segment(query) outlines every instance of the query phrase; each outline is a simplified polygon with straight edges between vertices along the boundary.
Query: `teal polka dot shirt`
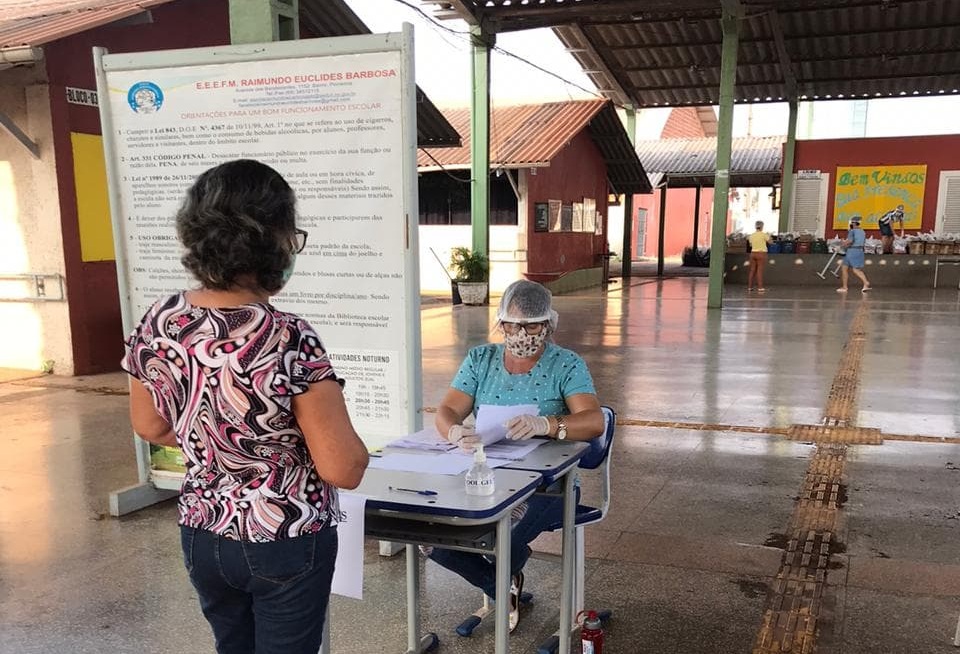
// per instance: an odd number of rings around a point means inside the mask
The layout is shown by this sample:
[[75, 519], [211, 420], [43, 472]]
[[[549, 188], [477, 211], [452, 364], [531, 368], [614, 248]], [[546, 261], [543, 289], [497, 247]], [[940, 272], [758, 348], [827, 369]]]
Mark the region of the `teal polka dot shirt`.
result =
[[480, 405], [502, 405], [537, 404], [542, 416], [569, 414], [564, 398], [583, 393], [596, 394], [592, 378], [583, 359], [572, 351], [548, 342], [540, 359], [528, 373], [514, 374], [507, 372], [503, 362], [504, 344], [490, 344], [474, 347], [468, 353], [450, 386], [474, 398], [474, 414]]

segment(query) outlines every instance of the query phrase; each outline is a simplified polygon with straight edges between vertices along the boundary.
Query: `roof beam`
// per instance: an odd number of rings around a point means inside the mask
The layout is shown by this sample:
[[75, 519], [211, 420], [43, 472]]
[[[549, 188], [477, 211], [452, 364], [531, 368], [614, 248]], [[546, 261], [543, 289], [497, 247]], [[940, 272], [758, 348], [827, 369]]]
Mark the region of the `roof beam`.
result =
[[40, 159], [40, 152], [38, 144], [28, 137], [7, 114], [0, 112], [0, 127], [6, 131], [22, 146], [36, 159]]
[[[960, 45], [952, 48], [937, 48], [909, 51], [878, 51], [854, 53], [843, 55], [827, 55], [808, 57], [791, 57], [795, 66], [826, 62], [855, 61], [875, 59], [890, 63], [910, 57], [953, 55], [960, 55]], [[719, 62], [714, 61], [708, 62], [689, 60], [672, 65], [648, 65], [611, 67], [612, 71], [629, 73], [636, 72], [674, 71], [681, 71], [686, 70], [692, 72], [719, 69]], [[757, 56], [752, 58], [748, 57], [743, 53], [738, 58], [738, 66], [767, 65], [771, 64], [769, 58]]]
[[[587, 72], [591, 80], [600, 90], [609, 89], [605, 94], [619, 104], [632, 104], [632, 99], [623, 88], [617, 76], [612, 72], [608, 63], [602, 55], [595, 49], [590, 40], [577, 25], [554, 28], [554, 33], [586, 72], [596, 70], [597, 72]], [[598, 84], [595, 78], [603, 76], [604, 84]]]
[[[593, 18], [605, 23], [639, 21], [647, 23], [677, 21], [682, 12], [694, 12], [715, 13], [718, 8], [718, 0], [598, 0], [574, 4], [547, 0], [542, 3], [521, 4], [517, 2], [490, 6], [470, 0], [421, 0], [422, 3], [443, 7], [435, 16], [442, 18], [461, 18], [481, 24], [489, 31], [502, 32], [583, 23], [583, 19]], [[844, 0], [843, 6], [836, 6], [836, 0], [810, 0], [778, 8], [779, 13], [807, 13], [821, 11], [842, 11], [859, 7], [875, 7], [881, 10], [887, 10], [879, 4], [880, 0]], [[746, 9], [760, 9], [782, 3], [771, 0], [767, 3], [746, 5]], [[897, 5], [921, 4], [931, 0], [896, 0]], [[895, 6], [888, 9], [892, 12], [898, 10]]]
[[[837, 37], [855, 37], [916, 31], [943, 30], [960, 29], [960, 23], [938, 23], [932, 22], [927, 24], [907, 26], [894, 26], [862, 31], [841, 30], [837, 31], [824, 31], [811, 33], [784, 35], [785, 41], [801, 41], [814, 38], [819, 39]], [[697, 40], [689, 40], [650, 44], [640, 43], [604, 47], [603, 50], [616, 51], [642, 49], [646, 51], [665, 48], [690, 47], [695, 46], [719, 48], [723, 42], [714, 40], [707, 41]], [[740, 40], [740, 44], [748, 44], [765, 42], [770, 43], [773, 38], [752, 38]], [[585, 32], [589, 37], [589, 24], [584, 24]]]
[[461, 19], [471, 25], [478, 26], [481, 24], [481, 17], [475, 11], [479, 12], [480, 10], [464, 0], [421, 0], [421, 4], [434, 5], [434, 12], [432, 16], [441, 20]]
[[776, 47], [778, 55], [779, 64], [786, 88], [789, 99], [797, 99], [797, 79], [795, 74], [790, 56], [787, 50], [783, 32], [779, 16], [776, 10], [772, 10], [766, 14], [767, 21], [769, 25]]
[[[821, 84], [835, 83], [856, 84], [874, 81], [882, 81], [896, 79], [936, 79], [956, 77], [960, 77], [960, 70], [955, 69], [934, 74], [914, 73], [897, 73], [881, 75], [869, 75], [853, 79], [846, 77], [797, 79], [798, 86], [810, 85], [814, 87]], [[713, 91], [701, 84], [670, 85], [664, 86], [631, 86], [628, 88], [638, 93], [651, 92], [661, 92], [698, 90], [703, 91]], [[779, 87], [784, 85], [783, 80], [778, 78], [747, 82], [737, 82], [737, 95], [743, 97], [751, 96], [751, 93], [741, 93], [742, 90], [759, 87]], [[808, 96], [812, 94], [805, 91], [800, 91]]]
[[551, 18], [556, 21], [570, 22], [578, 18], [601, 15], [605, 17], [622, 16], [653, 16], [658, 13], [668, 12], [673, 13], [694, 10], [714, 10], [718, 9], [716, 0], [608, 0], [601, 3], [592, 2], [572, 4], [568, 2], [558, 4], [549, 2], [542, 4], [519, 4], [503, 5], [488, 9], [488, 16], [498, 22], [521, 20], [529, 18]]

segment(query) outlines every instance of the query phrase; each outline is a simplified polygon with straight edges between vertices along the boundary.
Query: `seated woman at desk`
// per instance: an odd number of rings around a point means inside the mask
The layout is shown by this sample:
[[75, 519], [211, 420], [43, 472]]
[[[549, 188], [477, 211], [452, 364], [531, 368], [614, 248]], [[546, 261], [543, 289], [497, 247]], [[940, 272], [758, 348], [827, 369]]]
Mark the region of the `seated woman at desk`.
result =
[[[603, 432], [604, 421], [591, 376], [583, 359], [575, 353], [552, 343], [550, 338], [557, 328], [558, 315], [552, 308], [550, 291], [536, 282], [521, 280], [513, 283], [506, 289], [498, 308], [496, 329], [503, 337], [503, 343], [480, 345], [469, 351], [438, 410], [435, 426], [441, 434], [467, 451], [472, 451], [479, 440], [472, 427], [464, 426], [463, 421], [481, 405], [503, 405], [538, 404], [539, 415], [520, 415], [507, 423], [508, 437], [517, 440], [540, 436], [558, 439], [588, 440]], [[548, 525], [562, 518], [562, 498], [535, 495], [530, 498], [527, 509], [512, 529], [511, 554], [510, 630], [515, 629], [519, 619], [518, 607], [524, 579], [522, 570], [531, 553], [529, 545]], [[491, 598], [495, 598], [495, 564], [483, 555], [436, 548], [430, 556], [435, 562], [460, 575]]]

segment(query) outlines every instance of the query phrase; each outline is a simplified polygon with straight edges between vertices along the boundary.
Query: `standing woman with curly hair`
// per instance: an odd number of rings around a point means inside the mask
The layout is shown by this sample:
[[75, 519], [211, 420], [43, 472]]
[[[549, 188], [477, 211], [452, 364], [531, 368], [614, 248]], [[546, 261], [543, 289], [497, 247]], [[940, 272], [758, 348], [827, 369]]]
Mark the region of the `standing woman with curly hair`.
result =
[[285, 180], [269, 166], [247, 159], [219, 165], [197, 177], [176, 217], [178, 236], [185, 250], [182, 261], [200, 286], [156, 301], [127, 340], [123, 368], [132, 376], [130, 410], [133, 428], [145, 441], [182, 448], [186, 469], [178, 506], [184, 561], [205, 616], [213, 629], [218, 654], [315, 654], [319, 648], [337, 549], [338, 488], [356, 488], [368, 464], [368, 452], [350, 422], [342, 392], [343, 381], [335, 374], [318, 335], [303, 318], [275, 309], [269, 301], [287, 282], [308, 234], [295, 226], [295, 195]]

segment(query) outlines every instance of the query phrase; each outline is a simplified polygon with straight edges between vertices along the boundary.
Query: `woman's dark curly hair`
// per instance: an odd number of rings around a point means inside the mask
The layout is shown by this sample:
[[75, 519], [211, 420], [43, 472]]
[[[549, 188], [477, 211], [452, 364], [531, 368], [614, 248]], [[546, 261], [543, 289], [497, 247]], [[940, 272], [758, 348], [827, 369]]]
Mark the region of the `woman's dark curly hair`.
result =
[[176, 218], [178, 236], [186, 251], [181, 260], [183, 264], [205, 288], [225, 290], [237, 286], [254, 286], [270, 293], [277, 293], [283, 286], [283, 271], [290, 265], [293, 254], [295, 233], [295, 194], [281, 175], [269, 166], [253, 160], [235, 160], [212, 168], [200, 175], [189, 190]]

